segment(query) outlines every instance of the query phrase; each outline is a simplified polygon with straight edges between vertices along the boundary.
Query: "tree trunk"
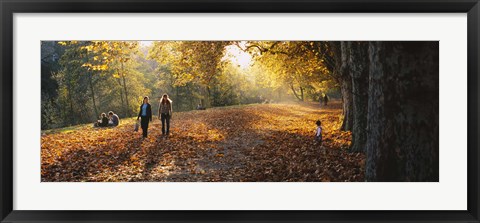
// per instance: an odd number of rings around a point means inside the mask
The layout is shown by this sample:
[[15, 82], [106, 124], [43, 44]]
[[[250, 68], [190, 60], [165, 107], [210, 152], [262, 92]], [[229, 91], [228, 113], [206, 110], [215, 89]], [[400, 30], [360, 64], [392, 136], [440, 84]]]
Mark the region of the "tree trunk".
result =
[[[94, 117], [98, 117], [99, 114], [96, 105], [94, 90], [93, 83], [93, 74], [91, 72], [87, 71], [87, 73], [89, 81], [89, 85], [91, 93], [92, 100], [93, 104], [94, 112], [95, 112]], [[89, 61], [89, 56], [87, 51], [86, 56], [87, 61]]]
[[[67, 86], [68, 101], [70, 110], [68, 117], [68, 125], [76, 124], [73, 105], [73, 101], [71, 91], [71, 87], [69, 83]], [[66, 117], [65, 114], [64, 117]]]
[[94, 116], [97, 117], [98, 117], [99, 113], [98, 114], [98, 110], [96, 106], [96, 102], [95, 97], [93, 84], [92, 79], [92, 74], [88, 74], [89, 76], [89, 85], [91, 93], [92, 100], [93, 104], [94, 112], [95, 112]]
[[196, 107], [196, 105], [193, 99], [195, 98], [192, 93], [192, 90], [190, 85], [187, 85], [187, 95], [191, 95], [186, 97], [191, 99], [187, 101], [190, 103], [190, 107], [193, 109], [197, 108]]
[[[118, 80], [118, 83], [120, 87], [121, 104], [122, 108], [125, 108], [125, 104], [123, 92], [122, 88], [123, 86], [120, 79], [116, 79]], [[126, 117], [128, 117], [127, 115]]]
[[291, 89], [294, 94], [294, 95], [298, 100], [302, 101], [302, 99], [297, 93], [293, 85], [294, 84], [290, 84]]
[[206, 107], [211, 107], [211, 100], [210, 102], [211, 97], [210, 99], [211, 94], [209, 86], [207, 84], [206, 89], [207, 96], [206, 94], [206, 99], [205, 104], [206, 102]]
[[179, 93], [179, 88], [177, 85], [175, 88], [175, 97], [176, 103], [174, 103], [175, 105], [175, 110], [178, 111], [179, 111], [180, 102]]
[[353, 114], [353, 106], [352, 83], [352, 79], [350, 75], [350, 70], [348, 61], [350, 57], [350, 46], [349, 42], [342, 41], [340, 44], [341, 60], [337, 60], [337, 70], [339, 70], [339, 77], [341, 81], [341, 89], [343, 105], [343, 122], [340, 130], [347, 131], [351, 131], [353, 128], [353, 121], [354, 123]]
[[121, 62], [121, 68], [122, 72], [121, 76], [122, 76], [124, 91], [125, 95], [126, 109], [126, 117], [130, 117], [131, 116], [130, 111], [128, 96], [128, 93], [126, 85], [125, 71], [124, 70], [123, 62]]
[[439, 181], [439, 175], [439, 42], [369, 42], [370, 70], [369, 75], [368, 123], [367, 142], [366, 181]]
[[365, 152], [366, 141], [367, 137], [367, 122], [368, 100], [368, 79], [369, 71], [368, 48], [368, 42], [349, 42], [350, 48], [349, 68], [352, 79], [353, 118], [352, 139], [352, 143], [351, 152]]
[[303, 87], [300, 86], [301, 98], [302, 103], [304, 100], [304, 91]]
[[70, 112], [68, 116], [69, 118], [68, 124], [76, 124], [76, 122], [74, 116], [75, 112], [74, 114], [73, 103], [71, 96], [70, 94], [69, 96], [69, 102]]

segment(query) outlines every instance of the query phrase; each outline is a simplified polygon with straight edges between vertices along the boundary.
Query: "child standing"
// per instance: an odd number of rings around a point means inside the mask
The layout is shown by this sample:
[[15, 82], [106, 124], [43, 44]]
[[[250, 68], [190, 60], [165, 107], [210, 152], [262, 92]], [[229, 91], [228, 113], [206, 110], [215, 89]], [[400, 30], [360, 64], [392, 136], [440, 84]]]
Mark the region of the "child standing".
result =
[[317, 127], [315, 137], [316, 144], [317, 143], [321, 145], [322, 141], [322, 131], [321, 122], [322, 121], [318, 120], [316, 122]]

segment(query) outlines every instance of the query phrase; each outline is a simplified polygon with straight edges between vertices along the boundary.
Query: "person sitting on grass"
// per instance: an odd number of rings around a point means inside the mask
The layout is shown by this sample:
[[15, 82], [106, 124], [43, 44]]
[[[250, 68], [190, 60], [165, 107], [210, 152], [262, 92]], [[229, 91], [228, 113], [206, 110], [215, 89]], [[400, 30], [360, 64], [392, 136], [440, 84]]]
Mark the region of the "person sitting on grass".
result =
[[109, 122], [108, 125], [111, 126], [118, 126], [119, 124], [119, 119], [118, 115], [114, 113], [111, 111], [109, 111], [108, 114], [109, 118]]
[[109, 121], [105, 113], [102, 113], [101, 116], [101, 120], [97, 120], [97, 121], [94, 125], [94, 127], [107, 127], [108, 125], [108, 121]]
[[322, 121], [318, 120], [316, 122], [317, 127], [315, 136], [315, 140], [316, 144], [317, 144], [321, 145], [322, 143], [322, 131], [321, 122]]

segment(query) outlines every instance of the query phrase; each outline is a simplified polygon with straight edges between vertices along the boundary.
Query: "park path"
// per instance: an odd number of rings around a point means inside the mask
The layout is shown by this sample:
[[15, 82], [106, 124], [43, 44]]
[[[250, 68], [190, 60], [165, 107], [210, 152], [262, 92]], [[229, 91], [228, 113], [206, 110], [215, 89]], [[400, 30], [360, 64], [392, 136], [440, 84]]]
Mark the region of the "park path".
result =
[[[161, 123], [156, 119], [149, 128], [149, 138], [142, 140], [140, 132], [132, 134], [133, 122], [127, 122], [116, 128], [102, 130], [87, 128], [75, 132], [50, 134], [42, 136], [42, 181], [138, 181], [211, 182], [272, 181], [363, 181], [364, 156], [360, 154], [348, 153], [347, 149], [350, 143], [350, 134], [339, 130], [341, 110], [340, 103], [336, 102], [326, 107], [313, 103], [266, 104], [245, 105], [196, 111], [175, 113], [172, 122], [171, 136], [167, 138], [161, 137]], [[313, 143], [313, 137], [316, 119], [321, 119], [325, 130], [323, 150]], [[63, 141], [76, 140], [69, 143], [66, 149], [59, 148], [60, 137]]]

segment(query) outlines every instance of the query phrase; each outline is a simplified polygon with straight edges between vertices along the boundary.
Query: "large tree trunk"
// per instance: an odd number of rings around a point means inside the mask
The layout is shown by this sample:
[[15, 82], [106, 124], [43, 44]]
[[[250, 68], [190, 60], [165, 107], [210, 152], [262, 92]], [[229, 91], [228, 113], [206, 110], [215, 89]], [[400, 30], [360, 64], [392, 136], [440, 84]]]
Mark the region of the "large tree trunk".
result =
[[347, 79], [342, 80], [341, 91], [342, 95], [343, 109], [343, 114], [342, 112], [343, 120], [341, 130], [346, 131], [351, 131], [353, 128], [353, 106], [352, 87], [352, 83], [350, 78], [345, 78]]
[[369, 42], [369, 48], [370, 70], [369, 75], [368, 124], [366, 175], [366, 181], [439, 181], [439, 61], [439, 42]]
[[343, 121], [342, 125], [341, 130], [346, 131], [351, 131], [353, 128], [353, 121], [354, 123], [353, 115], [353, 106], [352, 83], [352, 79], [350, 75], [350, 68], [348, 63], [350, 56], [350, 49], [349, 42], [342, 41], [340, 44], [341, 61], [337, 60], [337, 70], [339, 71], [339, 75], [341, 82], [341, 89], [343, 105]]
[[349, 42], [350, 54], [349, 63], [350, 73], [352, 78], [353, 114], [352, 143], [351, 152], [365, 152], [366, 141], [367, 137], [367, 122], [368, 100], [368, 79], [369, 71], [368, 48], [368, 42]]

